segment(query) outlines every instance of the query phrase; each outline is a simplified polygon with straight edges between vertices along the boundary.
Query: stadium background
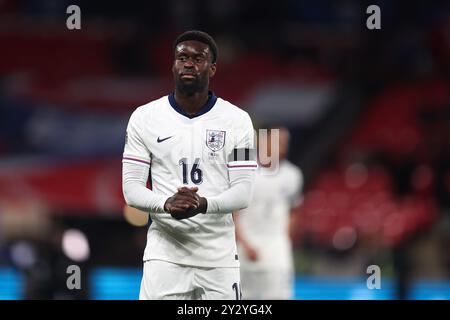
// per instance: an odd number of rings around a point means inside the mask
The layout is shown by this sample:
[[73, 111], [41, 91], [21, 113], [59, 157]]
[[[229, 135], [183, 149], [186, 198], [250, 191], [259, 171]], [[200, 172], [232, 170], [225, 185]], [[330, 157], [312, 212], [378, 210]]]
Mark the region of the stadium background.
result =
[[[188, 29], [204, 29], [216, 38], [220, 51], [218, 72], [211, 85], [215, 93], [248, 110], [256, 123], [285, 124], [292, 132], [292, 141], [289, 159], [301, 167], [305, 176], [305, 192], [295, 239], [296, 272], [296, 299], [450, 299], [450, 6], [448, 1], [387, 1], [323, 0], [311, 1], [281, 0], [268, 2], [227, 0], [205, 1], [178, 0], [134, 2], [39, 0], [1, 0], [0, 8], [0, 299], [137, 299], [141, 273], [141, 258], [145, 243], [145, 220], [131, 212], [125, 216], [121, 187], [121, 157], [127, 120], [135, 107], [167, 93], [173, 88], [170, 70], [172, 58], [171, 44], [175, 36]], [[66, 267], [73, 264], [80, 266], [82, 273], [82, 290], [68, 290]], [[81, 7], [81, 30], [68, 31], [66, 8], [73, 3]], [[366, 288], [367, 266], [380, 265], [382, 278], [380, 291]], [[381, 7], [381, 30], [368, 30], [366, 8], [373, 3]]]

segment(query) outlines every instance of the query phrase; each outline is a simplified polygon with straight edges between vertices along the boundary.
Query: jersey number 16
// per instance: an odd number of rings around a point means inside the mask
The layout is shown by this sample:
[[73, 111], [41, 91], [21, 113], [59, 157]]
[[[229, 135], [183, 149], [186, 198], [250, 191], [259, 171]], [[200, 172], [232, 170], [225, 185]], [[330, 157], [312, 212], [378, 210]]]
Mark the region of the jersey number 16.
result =
[[[203, 174], [199, 166], [200, 159], [196, 158], [190, 172], [190, 178], [193, 183], [197, 185], [201, 184], [203, 180]], [[179, 165], [183, 166], [182, 167], [182, 170], [183, 184], [188, 184], [188, 167], [187, 158], [183, 158], [179, 160]]]

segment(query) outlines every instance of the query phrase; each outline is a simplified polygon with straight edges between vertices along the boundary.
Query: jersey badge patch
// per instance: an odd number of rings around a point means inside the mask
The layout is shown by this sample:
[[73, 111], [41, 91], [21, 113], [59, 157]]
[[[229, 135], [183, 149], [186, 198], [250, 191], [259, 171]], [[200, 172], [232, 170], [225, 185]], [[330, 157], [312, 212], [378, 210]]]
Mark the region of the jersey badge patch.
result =
[[220, 150], [224, 147], [225, 143], [225, 141], [226, 131], [215, 130], [211, 130], [207, 129], [206, 132], [206, 144], [208, 148], [214, 152], [216, 152]]

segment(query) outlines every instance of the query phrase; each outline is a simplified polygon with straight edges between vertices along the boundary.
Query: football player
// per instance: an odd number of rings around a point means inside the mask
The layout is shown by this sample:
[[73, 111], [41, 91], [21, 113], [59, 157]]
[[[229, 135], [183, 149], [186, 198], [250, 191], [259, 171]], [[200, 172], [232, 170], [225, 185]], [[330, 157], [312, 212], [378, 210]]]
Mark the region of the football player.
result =
[[[148, 231], [140, 293], [140, 299], [237, 299], [241, 298], [239, 263], [235, 239], [235, 231], [232, 212], [247, 207], [251, 199], [255, 171], [257, 167], [253, 125], [248, 113], [229, 102], [215, 95], [209, 88], [209, 81], [216, 73], [218, 52], [216, 44], [212, 37], [202, 31], [188, 31], [177, 37], [173, 45], [174, 60], [172, 70], [175, 86], [172, 93], [137, 108], [131, 116], [128, 124], [123, 159], [123, 191], [127, 204], [149, 213], [152, 221]], [[152, 189], [145, 187], [150, 172]]]

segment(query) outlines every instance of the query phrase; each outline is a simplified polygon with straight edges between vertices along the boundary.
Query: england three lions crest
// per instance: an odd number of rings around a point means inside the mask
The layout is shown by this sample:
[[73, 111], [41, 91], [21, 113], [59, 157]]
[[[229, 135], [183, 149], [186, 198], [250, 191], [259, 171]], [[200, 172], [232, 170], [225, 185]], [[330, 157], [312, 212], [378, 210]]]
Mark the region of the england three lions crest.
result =
[[206, 132], [206, 144], [208, 148], [214, 152], [216, 152], [220, 150], [224, 147], [225, 143], [225, 139], [226, 131], [215, 130], [211, 130], [207, 129]]

